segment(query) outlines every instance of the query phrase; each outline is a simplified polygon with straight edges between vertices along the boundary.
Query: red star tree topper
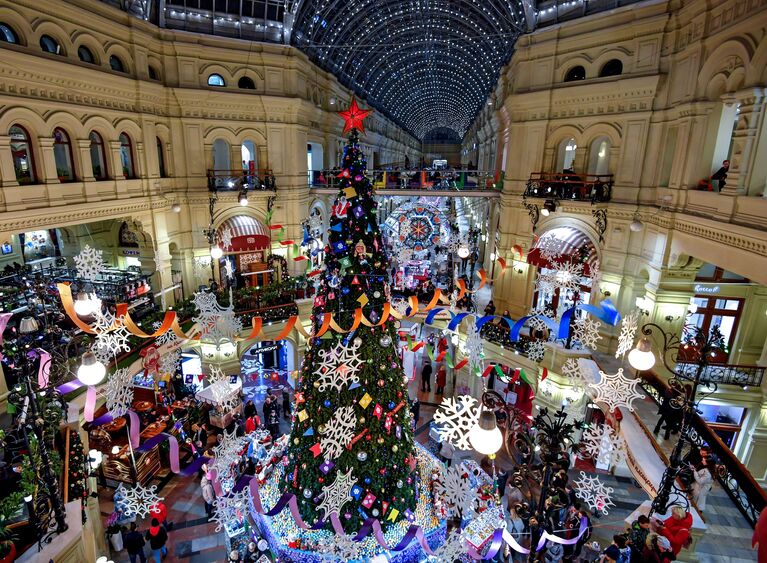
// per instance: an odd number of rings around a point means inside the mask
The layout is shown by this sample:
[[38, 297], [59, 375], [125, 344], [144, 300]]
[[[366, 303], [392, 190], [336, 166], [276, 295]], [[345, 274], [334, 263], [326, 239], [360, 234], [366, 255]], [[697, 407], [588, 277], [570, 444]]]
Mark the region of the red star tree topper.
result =
[[365, 132], [363, 121], [373, 110], [363, 110], [358, 106], [355, 98], [352, 98], [349, 108], [347, 110], [338, 112], [341, 117], [345, 120], [344, 133], [351, 131], [352, 129], [356, 129], [361, 132]]

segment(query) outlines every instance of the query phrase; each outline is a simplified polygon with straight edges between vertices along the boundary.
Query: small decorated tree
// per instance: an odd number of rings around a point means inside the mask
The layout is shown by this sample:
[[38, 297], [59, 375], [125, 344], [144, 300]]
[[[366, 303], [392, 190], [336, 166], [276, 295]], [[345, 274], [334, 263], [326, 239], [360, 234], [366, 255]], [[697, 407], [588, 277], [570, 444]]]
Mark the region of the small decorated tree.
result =
[[[296, 494], [303, 519], [312, 523], [335, 514], [347, 531], [357, 530], [367, 517], [379, 518], [383, 526], [411, 515], [416, 506], [414, 442], [405, 376], [397, 353], [395, 328], [392, 318], [379, 325], [389, 298], [388, 263], [377, 219], [377, 206], [370, 181], [365, 176], [366, 160], [358, 145], [359, 131], [364, 131], [362, 121], [369, 112], [359, 109], [353, 99], [350, 108], [340, 114], [347, 120], [344, 132], [350, 133], [344, 152], [342, 170], [337, 179], [339, 192], [333, 206], [324, 264], [314, 275], [320, 276], [314, 304], [313, 328], [316, 335], [329, 313], [342, 330], [356, 329], [346, 333], [332, 329], [310, 340], [300, 375], [283, 484], [285, 489]], [[356, 322], [360, 310], [365, 322]]]

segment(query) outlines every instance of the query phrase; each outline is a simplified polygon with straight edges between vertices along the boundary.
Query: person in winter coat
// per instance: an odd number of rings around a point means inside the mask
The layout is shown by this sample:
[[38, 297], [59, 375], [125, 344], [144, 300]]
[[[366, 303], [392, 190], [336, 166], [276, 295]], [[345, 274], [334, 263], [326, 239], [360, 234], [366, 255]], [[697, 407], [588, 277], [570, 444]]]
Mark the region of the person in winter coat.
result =
[[658, 531], [660, 535], [668, 539], [674, 556], [678, 555], [682, 548], [686, 546], [690, 539], [690, 529], [692, 528], [693, 520], [692, 515], [679, 505], [672, 506], [672, 515], [661, 524]]
[[432, 366], [429, 360], [427, 359], [424, 364], [422, 369], [421, 378], [421, 392], [431, 392], [431, 382]]
[[129, 557], [130, 563], [136, 563], [137, 559], [142, 563], [146, 563], [147, 559], [144, 550], [145, 541], [141, 533], [137, 531], [137, 526], [135, 522], [131, 522], [130, 527], [130, 531], [126, 534], [124, 544]]
[[696, 470], [694, 466], [690, 465], [694, 479], [691, 488], [692, 497], [700, 511], [705, 511], [706, 508], [707, 496], [713, 485], [713, 475], [715, 472], [715, 464], [710, 461], [708, 461], [701, 464], [701, 468]]
[[640, 515], [637, 520], [633, 522], [629, 531], [629, 545], [631, 549], [632, 555], [631, 561], [634, 563], [640, 563], [642, 560], [642, 553], [646, 544], [647, 537], [651, 532], [651, 525], [649, 517], [645, 515]]
[[283, 417], [288, 420], [291, 418], [290, 395], [289, 390], [288, 392], [287, 387], [282, 390], [282, 405]]
[[208, 479], [207, 475], [203, 475], [201, 482], [201, 490], [203, 499], [205, 503], [205, 509], [207, 517], [210, 519], [213, 511], [213, 503], [216, 497], [214, 489], [210, 479]]
[[436, 394], [441, 396], [444, 392], [444, 390], [446, 383], [446, 368], [444, 364], [439, 367], [436, 378]]
[[152, 518], [150, 527], [145, 536], [150, 545], [155, 563], [160, 563], [167, 555], [167, 549], [165, 545], [168, 539], [168, 535], [164, 527], [160, 525], [160, 523], [157, 518]]
[[647, 545], [644, 548], [641, 561], [644, 563], [669, 563], [677, 559], [671, 548], [671, 544], [666, 537], [653, 534], [648, 537]]
[[257, 414], [253, 414], [253, 416], [247, 418], [245, 422], [245, 433], [248, 434], [255, 431], [257, 427], [261, 426], [261, 422]]

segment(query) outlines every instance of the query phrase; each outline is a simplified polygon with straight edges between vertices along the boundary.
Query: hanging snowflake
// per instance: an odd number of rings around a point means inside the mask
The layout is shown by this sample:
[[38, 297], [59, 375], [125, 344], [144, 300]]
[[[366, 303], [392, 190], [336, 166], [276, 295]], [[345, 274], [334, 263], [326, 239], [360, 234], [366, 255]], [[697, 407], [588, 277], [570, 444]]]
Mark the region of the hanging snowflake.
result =
[[102, 255], [103, 251], [90, 247], [87, 243], [80, 253], [74, 257], [78, 277], [90, 281], [95, 281], [99, 275], [103, 270], [105, 266]]
[[361, 546], [359, 542], [356, 542], [346, 535], [338, 534], [322, 539], [312, 551], [319, 555], [321, 559], [335, 562], [348, 561], [357, 561], [361, 556]]
[[216, 383], [227, 379], [227, 377], [220, 365], [210, 365], [209, 370], [208, 378], [208, 382], [212, 385]]
[[599, 334], [599, 330], [601, 323], [597, 320], [593, 320], [587, 316], [585, 316], [575, 321], [573, 335], [574, 339], [580, 342], [583, 347], [592, 350], [596, 350], [597, 342], [603, 337]]
[[105, 346], [100, 346], [95, 342], [91, 347], [91, 351], [99, 362], [107, 366], [114, 358], [111, 349]]
[[175, 374], [181, 363], [181, 349], [175, 349], [175, 350], [165, 353], [160, 360], [160, 372], [167, 374]]
[[588, 505], [590, 509], [600, 511], [607, 516], [609, 506], [614, 506], [610, 496], [615, 490], [611, 487], [606, 487], [600, 480], [598, 476], [589, 476], [581, 470], [580, 474], [581, 478], [572, 482], [576, 489], [576, 496], [581, 499]]
[[544, 340], [532, 340], [527, 343], [526, 348], [527, 356], [530, 360], [537, 363], [543, 360], [545, 355], [546, 350], [546, 346]]
[[411, 223], [409, 218], [403, 218], [399, 223], [399, 227], [398, 234], [402, 242], [411, 234]]
[[461, 247], [465, 247], [469, 245], [467, 236], [465, 233], [460, 235], [451, 235], [450, 241], [447, 246], [450, 253], [456, 254]]
[[465, 514], [469, 508], [474, 495], [471, 484], [467, 476], [459, 465], [453, 465], [446, 471], [442, 480], [435, 481], [435, 489], [447, 506], [450, 515], [459, 516]]
[[244, 521], [249, 510], [250, 492], [248, 486], [237, 492], [231, 492], [228, 494], [217, 497], [214, 501], [214, 513], [211, 520], [217, 523], [215, 530], [217, 532], [221, 531], [225, 526], [235, 523], [240, 523]]
[[434, 422], [441, 426], [436, 429], [441, 441], [447, 440], [455, 447], [462, 450], [468, 450], [472, 449], [467, 436], [477, 423], [479, 418], [479, 410], [476, 398], [466, 395], [461, 395], [456, 399], [449, 397], [443, 398], [441, 405], [436, 411], [433, 418]]
[[449, 305], [450, 311], [454, 313], [457, 312], [458, 308], [458, 296], [459, 294], [458, 290], [453, 290], [453, 291], [450, 296]]
[[101, 356], [108, 356], [110, 361], [118, 356], [122, 352], [129, 352], [131, 349], [128, 339], [131, 334], [123, 323], [121, 319], [117, 319], [117, 327], [109, 332], [101, 332], [95, 335], [94, 348], [100, 349]]
[[233, 234], [231, 229], [228, 226], [223, 228], [220, 232], [220, 239], [221, 247], [225, 250], [231, 249], [232, 244]]
[[631, 350], [634, 344], [634, 339], [638, 328], [639, 312], [640, 311], [636, 310], [622, 318], [621, 322], [620, 333], [618, 339], [618, 347], [614, 356], [618, 358]]
[[593, 458], [598, 464], [607, 466], [620, 463], [626, 456], [626, 442], [624, 438], [616, 433], [614, 429], [606, 423], [588, 427], [583, 433], [581, 440], [581, 449], [582, 457]]
[[447, 537], [445, 542], [437, 548], [434, 554], [429, 556], [427, 561], [435, 563], [453, 563], [457, 560], [463, 561], [463, 556], [467, 556], [468, 548], [462, 530], [451, 532]]
[[563, 249], [563, 242], [555, 236], [549, 235], [541, 238], [536, 246], [539, 250], [541, 257], [551, 262], [562, 255]]
[[470, 371], [475, 374], [481, 375], [484, 370], [484, 345], [483, 340], [480, 334], [480, 330], [476, 330], [476, 325], [472, 324], [469, 330], [469, 334], [466, 340], [464, 348], [468, 356]]
[[581, 368], [577, 359], [573, 358], [569, 358], [563, 365], [561, 374], [568, 378], [572, 386], [579, 389], [585, 389], [589, 385], [596, 382], [592, 378], [588, 377], [585, 372]]
[[243, 450], [248, 446], [249, 440], [249, 436], [237, 436], [235, 429], [230, 433], [224, 430], [222, 441], [212, 449], [213, 458], [209, 463], [209, 469], [215, 469], [222, 482], [228, 481], [230, 477], [234, 476], [234, 469], [241, 459]]
[[545, 331], [549, 329], [547, 324], [542, 317], [552, 319], [552, 312], [548, 309], [544, 307], [541, 307], [536, 309], [531, 309], [528, 315], [532, 317], [527, 322], [531, 332], [538, 331]]
[[243, 328], [241, 320], [235, 316], [232, 295], [230, 289], [230, 306], [222, 307], [217, 303], [215, 293], [196, 292], [193, 300], [197, 309], [197, 316], [193, 317], [193, 321], [198, 324], [201, 331], [201, 341], [215, 344], [218, 349], [223, 343], [233, 342]]
[[324, 228], [322, 216], [319, 212], [313, 211], [309, 216], [307, 223], [308, 225], [310, 235], [315, 238], [321, 238], [324, 230]]
[[108, 413], [114, 418], [120, 417], [125, 415], [132, 404], [134, 396], [133, 387], [133, 377], [127, 368], [120, 368], [108, 377], [106, 384], [106, 405]]
[[607, 374], [600, 370], [600, 374], [601, 378], [599, 383], [590, 383], [589, 386], [596, 391], [594, 399], [595, 402], [604, 402], [609, 408], [610, 412], [614, 412], [617, 407], [624, 406], [632, 411], [634, 410], [632, 404], [634, 400], [643, 398], [642, 394], [637, 391], [638, 379], [629, 379], [623, 376], [623, 368], [619, 368], [617, 374]]
[[413, 257], [413, 250], [404, 246], [400, 246], [397, 253], [397, 262], [400, 264], [410, 261]]
[[[155, 337], [155, 344], [159, 347], [165, 345], [171, 346], [181, 341], [180, 340], [172, 329], [170, 329], [158, 337]], [[162, 321], [157, 321], [152, 324], [153, 333], [159, 330], [162, 325]]]
[[336, 478], [332, 484], [322, 487], [322, 501], [317, 507], [317, 511], [323, 510], [323, 520], [327, 520], [332, 513], [338, 516], [342, 508], [351, 498], [351, 490], [356, 480], [352, 473], [351, 467], [346, 473], [337, 472]]
[[211, 272], [211, 265], [212, 259], [209, 255], [207, 256], [194, 257], [193, 262], [193, 276], [201, 283], [205, 283], [209, 279]]
[[588, 283], [591, 288], [596, 287], [601, 278], [601, 274], [600, 265], [599, 261], [595, 261], [594, 263], [590, 264], [590, 275]]
[[227, 256], [224, 260], [224, 264], [223, 268], [225, 277], [230, 280], [234, 278], [234, 269], [232, 260]]
[[228, 412], [239, 406], [240, 402], [240, 389], [229, 384], [228, 380], [221, 380], [211, 384], [210, 391], [213, 401], [217, 408], [221, 412]]
[[362, 359], [358, 353], [362, 343], [361, 339], [355, 338], [353, 342], [345, 345], [343, 340], [339, 340], [335, 346], [329, 350], [319, 349], [319, 364], [314, 373], [317, 377], [318, 385], [317, 389], [321, 392], [331, 389], [338, 392], [342, 391], [347, 385], [359, 382], [358, 372], [362, 364]]
[[111, 331], [115, 326], [116, 318], [114, 314], [97, 309], [94, 315], [94, 321], [91, 326], [91, 327], [97, 334]]
[[163, 497], [158, 497], [156, 493], [156, 486], [153, 485], [145, 488], [139, 484], [137, 484], [130, 488], [125, 486], [121, 483], [118, 487], [117, 491], [122, 499], [122, 503], [124, 507], [124, 514], [129, 517], [134, 515], [138, 518], [146, 518], [150, 513], [151, 506], [158, 502], [163, 500]]
[[556, 268], [545, 273], [540, 274], [537, 282], [539, 290], [544, 291], [552, 291], [557, 288], [564, 291], [576, 291], [580, 289], [580, 285], [583, 265], [569, 262], [558, 264]]
[[336, 459], [345, 449], [354, 436], [354, 432], [356, 421], [356, 417], [353, 406], [346, 406], [338, 409], [334, 412], [333, 416], [325, 425], [325, 429], [320, 439], [321, 449], [323, 456], [327, 459]]

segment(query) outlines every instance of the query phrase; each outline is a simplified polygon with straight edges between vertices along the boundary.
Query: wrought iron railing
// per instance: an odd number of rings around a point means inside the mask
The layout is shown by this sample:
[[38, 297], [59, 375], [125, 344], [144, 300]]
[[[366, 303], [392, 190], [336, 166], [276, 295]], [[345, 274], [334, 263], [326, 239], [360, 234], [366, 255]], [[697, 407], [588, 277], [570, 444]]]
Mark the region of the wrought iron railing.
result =
[[546, 198], [555, 198], [561, 200], [600, 202], [610, 202], [613, 183], [613, 176], [570, 173], [563, 174], [540, 172], [530, 174], [525, 191], [525, 197]]
[[[398, 190], [406, 190], [421, 189], [439, 191], [481, 191], [496, 192], [502, 190], [502, 183], [493, 171], [463, 170], [366, 170], [366, 176], [374, 183], [375, 189]], [[342, 172], [338, 169], [314, 170], [309, 172], [309, 187], [319, 189], [337, 187], [339, 180], [338, 175]]]
[[[761, 512], [767, 505], [767, 494], [756, 481], [748, 470], [737, 458], [713, 430], [698, 414], [693, 414], [692, 425], [688, 433], [687, 439], [699, 447], [708, 447], [716, 460], [720, 469], [715, 476], [720, 485], [751, 525], [755, 526]], [[670, 391], [669, 386], [653, 372], [642, 372], [642, 386], [648, 394], [660, 405], [663, 399]]]
[[[707, 365], [704, 369], [701, 375], [701, 382], [706, 383], [710, 383], [736, 385], [743, 387], [747, 386], [756, 387], [760, 386], [765, 372], [765, 368], [757, 366], [735, 365], [722, 364], [724, 365]], [[686, 379], [693, 380], [698, 368], [698, 364], [681, 362], [676, 364], [676, 375]]]
[[271, 169], [256, 169], [252, 171], [244, 170], [221, 170], [209, 169], [207, 173], [209, 191], [240, 191], [244, 189], [251, 191], [272, 191], [276, 189], [276, 182]]

